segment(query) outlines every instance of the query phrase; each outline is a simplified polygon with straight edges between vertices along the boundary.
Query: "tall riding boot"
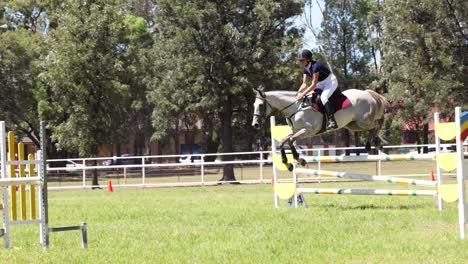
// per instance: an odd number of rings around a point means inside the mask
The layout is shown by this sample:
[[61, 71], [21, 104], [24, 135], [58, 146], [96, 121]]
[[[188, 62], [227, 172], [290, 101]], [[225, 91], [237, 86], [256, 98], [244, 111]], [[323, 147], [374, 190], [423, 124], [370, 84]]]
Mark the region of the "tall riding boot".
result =
[[325, 112], [326, 112], [327, 120], [326, 129], [329, 130], [337, 129], [338, 127], [336, 122], [334, 118], [335, 108], [333, 104], [332, 103], [328, 101], [324, 106]]

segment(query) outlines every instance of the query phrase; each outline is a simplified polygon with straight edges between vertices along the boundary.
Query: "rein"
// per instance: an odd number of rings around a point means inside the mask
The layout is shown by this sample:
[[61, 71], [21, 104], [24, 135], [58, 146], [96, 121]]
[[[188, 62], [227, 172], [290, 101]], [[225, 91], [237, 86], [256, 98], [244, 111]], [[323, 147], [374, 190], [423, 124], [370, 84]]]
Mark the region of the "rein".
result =
[[[266, 101], [265, 109], [267, 105], [273, 111], [268, 115], [266, 115], [266, 108], [264, 112], [263, 110], [264, 115], [256, 114], [253, 115], [256, 116], [261, 117], [265, 119], [266, 119], [271, 116], [276, 112], [282, 113], [283, 111], [296, 104], [296, 102], [294, 102], [288, 105], [280, 110], [274, 110], [274, 109], [271, 105], [266, 99], [266, 97], [260, 97], [258, 96], [255, 98], [263, 100], [265, 103]], [[296, 111], [294, 114], [287, 118], [289, 119], [297, 113]]]

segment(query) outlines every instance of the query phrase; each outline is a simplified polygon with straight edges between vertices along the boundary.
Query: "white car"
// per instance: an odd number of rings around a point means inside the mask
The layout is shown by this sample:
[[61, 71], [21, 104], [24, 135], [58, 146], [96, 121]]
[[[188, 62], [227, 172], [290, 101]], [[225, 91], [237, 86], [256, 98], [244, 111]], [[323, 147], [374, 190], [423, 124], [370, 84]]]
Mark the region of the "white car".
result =
[[66, 170], [70, 170], [71, 171], [81, 169], [83, 166], [83, 164], [74, 162], [75, 161], [69, 160], [66, 163]]
[[194, 155], [188, 155], [180, 156], [179, 158], [179, 162], [182, 163], [200, 163], [201, 161], [201, 156], [196, 154], [192, 154]]

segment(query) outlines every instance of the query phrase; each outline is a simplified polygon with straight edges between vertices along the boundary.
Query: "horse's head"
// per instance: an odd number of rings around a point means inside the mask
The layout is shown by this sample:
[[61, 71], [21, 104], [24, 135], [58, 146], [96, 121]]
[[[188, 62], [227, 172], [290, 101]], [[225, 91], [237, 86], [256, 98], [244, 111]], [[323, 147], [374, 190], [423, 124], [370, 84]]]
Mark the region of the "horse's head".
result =
[[259, 90], [254, 90], [256, 97], [254, 104], [254, 109], [252, 125], [255, 129], [259, 129], [261, 126], [261, 122], [266, 118], [268, 114], [267, 111], [268, 111], [267, 106], [266, 95], [263, 91]]

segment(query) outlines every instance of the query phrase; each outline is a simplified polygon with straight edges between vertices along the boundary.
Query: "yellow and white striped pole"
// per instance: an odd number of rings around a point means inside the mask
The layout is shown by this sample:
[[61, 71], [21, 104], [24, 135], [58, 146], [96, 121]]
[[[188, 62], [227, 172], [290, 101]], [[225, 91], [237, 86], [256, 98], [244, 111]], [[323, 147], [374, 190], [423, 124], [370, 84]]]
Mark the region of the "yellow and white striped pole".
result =
[[383, 176], [375, 176], [364, 174], [360, 174], [341, 172], [330, 171], [298, 168], [294, 171], [299, 174], [306, 174], [318, 176], [332, 177], [345, 178], [360, 179], [364, 180], [385, 182], [389, 183], [398, 184], [404, 184], [420, 186], [424, 186], [433, 187], [437, 186], [437, 181], [419, 180], [393, 177]]

